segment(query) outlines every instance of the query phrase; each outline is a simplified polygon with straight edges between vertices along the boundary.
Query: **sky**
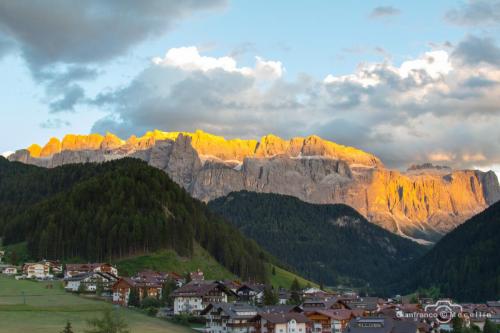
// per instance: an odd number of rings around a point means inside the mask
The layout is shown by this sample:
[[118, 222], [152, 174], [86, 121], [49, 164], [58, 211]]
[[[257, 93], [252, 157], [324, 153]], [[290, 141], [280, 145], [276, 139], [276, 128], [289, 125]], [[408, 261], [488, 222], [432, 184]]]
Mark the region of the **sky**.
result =
[[220, 0], [70, 1], [66, 0], [24, 1], [0, 0], [0, 153], [24, 148], [33, 143], [45, 144], [51, 136], [62, 138], [67, 133], [83, 134], [112, 132], [124, 138], [154, 129], [169, 131], [192, 131], [196, 129], [228, 137], [255, 138], [271, 133], [287, 138], [315, 134], [338, 143], [357, 147], [379, 156], [387, 166], [403, 170], [411, 164], [428, 162], [460, 168], [500, 169], [500, 1], [382, 1], [360, 0], [350, 1]]

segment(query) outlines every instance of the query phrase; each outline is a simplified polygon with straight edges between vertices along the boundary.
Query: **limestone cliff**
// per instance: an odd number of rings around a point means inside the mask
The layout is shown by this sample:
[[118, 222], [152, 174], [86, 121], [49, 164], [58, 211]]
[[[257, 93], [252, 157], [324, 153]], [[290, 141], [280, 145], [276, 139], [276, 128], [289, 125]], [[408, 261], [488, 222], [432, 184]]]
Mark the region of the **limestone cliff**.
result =
[[453, 170], [428, 164], [412, 167], [405, 172], [386, 169], [377, 157], [355, 148], [338, 145], [315, 136], [293, 138], [288, 141], [273, 135], [264, 136], [260, 141], [235, 139], [229, 140], [200, 131], [192, 133], [182, 132], [165, 132], [154, 130], [141, 137], [132, 136], [125, 141], [112, 134], [68, 135], [61, 141], [53, 137], [43, 148], [36, 144], [12, 154], [8, 159], [46, 167], [54, 167], [70, 163], [98, 162], [129, 156], [142, 159], [167, 173], [177, 182], [186, 188], [193, 196], [206, 201], [240, 190], [281, 193], [295, 196], [305, 201], [316, 203], [345, 203], [355, 208], [372, 222], [398, 234], [426, 241], [433, 241], [470, 217], [500, 199], [500, 188], [495, 173], [472, 170]]

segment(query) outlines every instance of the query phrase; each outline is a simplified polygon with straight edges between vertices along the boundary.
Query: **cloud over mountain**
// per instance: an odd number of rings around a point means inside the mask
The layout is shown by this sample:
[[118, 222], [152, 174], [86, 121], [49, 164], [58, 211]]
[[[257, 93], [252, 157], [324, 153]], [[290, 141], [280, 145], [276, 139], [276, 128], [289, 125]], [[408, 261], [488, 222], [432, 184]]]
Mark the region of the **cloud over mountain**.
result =
[[[193, 130], [197, 128], [228, 136], [257, 137], [271, 132], [287, 137], [314, 133], [338, 142], [358, 146], [379, 155], [389, 166], [403, 167], [413, 162], [440, 162], [457, 167], [470, 167], [500, 162], [500, 136], [497, 129], [500, 124], [500, 69], [495, 62], [472, 57], [464, 51], [474, 37], [468, 37], [452, 51], [438, 50], [431, 51], [397, 65], [388, 62], [361, 64], [355, 72], [347, 75], [328, 75], [321, 81], [303, 74], [292, 80], [288, 79], [281, 62], [265, 60], [257, 56], [253, 67], [239, 66], [234, 58], [227, 56], [217, 58], [201, 55], [195, 47], [170, 48], [164, 57], [154, 58], [150, 66], [136, 77], [130, 85], [112, 92], [99, 95], [92, 103], [108, 108], [109, 115], [95, 123], [93, 130], [101, 132], [112, 130], [123, 136], [141, 133], [152, 128], [168, 130]], [[489, 47], [483, 43], [477, 47]]]

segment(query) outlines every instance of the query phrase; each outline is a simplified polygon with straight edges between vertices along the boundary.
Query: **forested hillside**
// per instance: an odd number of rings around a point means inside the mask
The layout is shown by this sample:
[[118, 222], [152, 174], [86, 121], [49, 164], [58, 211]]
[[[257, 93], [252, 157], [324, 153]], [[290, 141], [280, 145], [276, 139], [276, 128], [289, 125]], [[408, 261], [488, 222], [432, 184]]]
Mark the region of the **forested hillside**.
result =
[[362, 286], [385, 283], [397, 268], [424, 253], [426, 249], [420, 245], [404, 238], [395, 235], [369, 222], [352, 208], [345, 205], [320, 205], [303, 202], [294, 197], [274, 194], [243, 192], [234, 193], [210, 202], [209, 209], [221, 214], [236, 225], [243, 234], [257, 241], [261, 246], [283, 262], [297, 269], [299, 273], [314, 280], [330, 285], [337, 284], [348, 284]]
[[398, 277], [395, 286], [407, 292], [412, 292], [419, 288], [438, 287], [442, 297], [453, 297], [460, 301], [470, 301], [470, 302], [500, 299], [500, 202], [497, 202], [481, 213], [475, 216], [445, 236], [436, 244], [432, 250], [416, 262], [402, 277]]
[[234, 227], [209, 212], [205, 204], [192, 198], [163, 172], [141, 161], [128, 158], [100, 164], [76, 164], [50, 169], [46, 169], [10, 162], [0, 157], [0, 231], [5, 245], [26, 241], [30, 255], [35, 258], [78, 258], [100, 261], [153, 251], [164, 248], [171, 249], [184, 256], [193, 254], [193, 243], [197, 242], [225, 267], [235, 274], [243, 278], [265, 279], [265, 254], [256, 243], [243, 237]]

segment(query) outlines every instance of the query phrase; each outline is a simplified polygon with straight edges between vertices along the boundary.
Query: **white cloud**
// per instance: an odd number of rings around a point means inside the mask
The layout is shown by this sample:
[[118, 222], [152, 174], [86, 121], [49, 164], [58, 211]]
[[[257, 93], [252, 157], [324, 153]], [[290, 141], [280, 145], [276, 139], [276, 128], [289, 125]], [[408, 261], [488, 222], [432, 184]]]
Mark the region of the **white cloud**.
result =
[[235, 59], [230, 56], [216, 57], [204, 56], [200, 55], [198, 48], [193, 46], [169, 49], [164, 58], [156, 57], [152, 60], [155, 65], [173, 67], [185, 71], [198, 71], [207, 72], [215, 70], [222, 70], [231, 73], [238, 73], [243, 75], [252, 76], [261, 80], [274, 80], [279, 78], [283, 75], [284, 69], [281, 62], [277, 61], [267, 61], [259, 56], [255, 57], [256, 63], [254, 68], [244, 67], [238, 67]]
[[285, 80], [283, 63], [257, 57], [254, 67], [242, 67], [231, 56], [215, 57], [201, 55], [196, 47], [170, 49], [164, 58], [156, 58], [151, 66], [136, 77], [129, 86], [111, 93], [101, 95], [95, 103], [108, 103], [114, 112], [94, 125], [96, 131], [117, 130], [122, 135], [139, 134], [152, 128], [167, 130], [194, 130], [198, 128], [221, 135], [253, 138], [272, 133], [287, 137], [314, 133], [339, 143], [356, 146], [379, 155], [387, 166], [403, 168], [411, 164], [432, 161], [459, 168], [500, 164], [500, 133], [500, 67], [491, 62], [465, 62], [453, 51], [433, 50], [398, 64], [387, 61], [370, 64], [362, 64], [351, 74], [340, 76], [328, 75], [322, 81], [303, 74], [293, 81]]
[[5, 151], [7, 152], [4, 152], [0, 155], [6, 158], [13, 154], [15, 152], [9, 151]]

